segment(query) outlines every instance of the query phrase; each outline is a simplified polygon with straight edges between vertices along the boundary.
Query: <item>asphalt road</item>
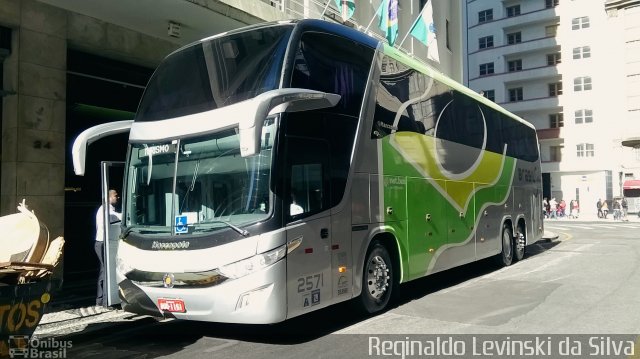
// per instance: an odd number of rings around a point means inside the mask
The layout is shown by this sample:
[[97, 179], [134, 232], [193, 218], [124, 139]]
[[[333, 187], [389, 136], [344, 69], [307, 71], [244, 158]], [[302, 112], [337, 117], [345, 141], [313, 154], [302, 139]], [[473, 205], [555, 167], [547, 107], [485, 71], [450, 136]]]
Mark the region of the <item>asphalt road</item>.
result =
[[349, 302], [279, 324], [262, 326], [173, 321], [160, 322], [147, 318], [113, 328], [101, 329], [85, 335], [75, 335], [58, 340], [72, 340], [73, 346], [66, 351], [69, 358], [160, 358], [359, 358], [368, 356], [372, 337], [394, 334], [401, 340], [408, 335], [436, 334], [457, 336], [468, 339], [470, 335], [507, 335], [530, 334], [545, 337], [550, 334], [588, 334], [592, 335], [631, 334], [636, 338], [640, 328], [640, 223], [547, 221], [544, 227], [560, 235], [558, 240], [528, 246], [526, 259], [509, 267], [499, 269], [489, 261], [472, 264], [402, 285], [402, 295], [391, 309], [384, 313], [369, 317], [357, 313]]

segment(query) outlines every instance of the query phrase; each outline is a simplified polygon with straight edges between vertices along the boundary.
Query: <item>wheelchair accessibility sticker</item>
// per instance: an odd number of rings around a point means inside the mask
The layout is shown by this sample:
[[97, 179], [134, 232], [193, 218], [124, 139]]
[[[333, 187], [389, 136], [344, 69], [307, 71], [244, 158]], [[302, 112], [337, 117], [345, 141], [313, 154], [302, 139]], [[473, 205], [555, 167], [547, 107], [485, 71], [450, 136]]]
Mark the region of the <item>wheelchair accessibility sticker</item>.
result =
[[185, 215], [175, 216], [175, 227], [174, 232], [175, 234], [179, 234], [188, 233], [187, 220], [187, 216]]

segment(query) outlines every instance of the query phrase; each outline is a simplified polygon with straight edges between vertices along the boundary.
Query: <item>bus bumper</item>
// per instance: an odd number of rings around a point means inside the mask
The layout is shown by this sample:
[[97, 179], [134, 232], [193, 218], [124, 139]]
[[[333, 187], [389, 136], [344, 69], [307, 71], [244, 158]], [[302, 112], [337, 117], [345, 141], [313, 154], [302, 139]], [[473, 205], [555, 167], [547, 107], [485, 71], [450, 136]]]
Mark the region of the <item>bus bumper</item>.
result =
[[[218, 285], [201, 288], [172, 288], [140, 286], [128, 280], [120, 282], [120, 294], [122, 301], [122, 308], [127, 311], [140, 314], [159, 316], [172, 317], [179, 319], [215, 322], [255, 324], [268, 324], [280, 322], [286, 319], [286, 262], [284, 259], [262, 270], [237, 279], [229, 279]], [[159, 302], [168, 301], [184, 303], [183, 311], [161, 311]]]

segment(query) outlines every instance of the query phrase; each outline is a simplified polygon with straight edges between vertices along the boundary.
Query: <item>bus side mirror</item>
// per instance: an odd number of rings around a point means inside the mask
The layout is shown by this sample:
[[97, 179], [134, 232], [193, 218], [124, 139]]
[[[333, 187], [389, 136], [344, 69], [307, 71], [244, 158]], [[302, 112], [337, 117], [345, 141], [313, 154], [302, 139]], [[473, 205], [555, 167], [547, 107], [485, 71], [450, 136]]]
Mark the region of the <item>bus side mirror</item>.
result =
[[264, 121], [267, 116], [279, 113], [286, 113], [306, 111], [324, 108], [329, 108], [335, 106], [341, 98], [341, 95], [305, 89], [295, 88], [288, 88], [269, 91], [261, 94], [251, 101], [255, 107], [254, 116], [246, 121], [239, 124], [240, 147], [241, 156], [246, 157], [254, 155], [258, 153], [261, 145], [262, 129]]
[[72, 148], [72, 159], [75, 175], [83, 176], [85, 172], [85, 162], [87, 146], [98, 139], [111, 135], [130, 131], [129, 130], [134, 120], [126, 120], [100, 124], [87, 129], [80, 133], [74, 141]]

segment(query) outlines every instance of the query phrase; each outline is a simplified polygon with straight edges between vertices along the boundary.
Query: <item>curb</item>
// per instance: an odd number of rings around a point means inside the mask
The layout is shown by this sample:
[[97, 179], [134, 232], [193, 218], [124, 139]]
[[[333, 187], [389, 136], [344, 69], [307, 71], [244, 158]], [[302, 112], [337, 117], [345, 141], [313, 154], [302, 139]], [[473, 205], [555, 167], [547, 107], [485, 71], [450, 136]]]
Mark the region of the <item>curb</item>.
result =
[[94, 307], [88, 307], [45, 314], [33, 335], [37, 337], [53, 337], [73, 335], [83, 335], [108, 327], [125, 323], [130, 323], [147, 316], [142, 316], [120, 310], [111, 310], [99, 311]]

